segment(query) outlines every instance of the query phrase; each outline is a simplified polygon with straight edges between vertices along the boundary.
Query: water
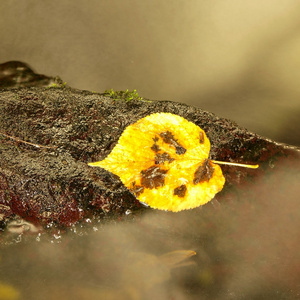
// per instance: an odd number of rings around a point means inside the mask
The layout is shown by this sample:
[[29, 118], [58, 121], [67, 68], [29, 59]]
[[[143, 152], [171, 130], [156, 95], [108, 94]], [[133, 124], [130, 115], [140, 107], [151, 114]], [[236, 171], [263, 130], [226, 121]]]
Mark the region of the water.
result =
[[[299, 186], [299, 174], [290, 172], [286, 166], [274, 168], [272, 173], [249, 185], [245, 198], [224, 197], [219, 200], [215, 200], [200, 208], [178, 213], [172, 213], [148, 209], [141, 214], [130, 213], [125, 221], [112, 220], [105, 222], [92, 220], [83, 226], [77, 225], [66, 232], [58, 230], [52, 238], [41, 232], [5, 233], [7, 244], [1, 246], [0, 277], [0, 299], [169, 299], [297, 299], [300, 294], [300, 255], [299, 246], [300, 204], [298, 200]], [[10, 297], [2, 298], [10, 290]], [[14, 235], [15, 242], [9, 243]]]

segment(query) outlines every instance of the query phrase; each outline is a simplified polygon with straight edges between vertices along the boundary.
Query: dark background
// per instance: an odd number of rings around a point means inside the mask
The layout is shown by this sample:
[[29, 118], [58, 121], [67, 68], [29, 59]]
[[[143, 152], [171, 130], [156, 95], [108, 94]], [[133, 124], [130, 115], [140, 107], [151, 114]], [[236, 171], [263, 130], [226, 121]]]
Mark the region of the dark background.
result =
[[100, 92], [112, 88], [116, 90], [137, 89], [140, 95], [146, 98], [161, 100], [165, 99], [188, 103], [231, 119], [250, 130], [278, 141], [300, 145], [299, 127], [300, 105], [299, 99], [300, 91], [300, 3], [295, 0], [282, 1], [276, 0], [261, 1], [215, 0], [208, 1], [200, 0], [182, 1], [164, 0], [88, 0], [65, 1], [51, 0], [38, 1], [32, 0], [23, 1], [12, 0], [0, 2], [0, 63], [12, 60], [19, 60], [28, 63], [36, 72], [52, 76], [58, 75], [72, 87]]

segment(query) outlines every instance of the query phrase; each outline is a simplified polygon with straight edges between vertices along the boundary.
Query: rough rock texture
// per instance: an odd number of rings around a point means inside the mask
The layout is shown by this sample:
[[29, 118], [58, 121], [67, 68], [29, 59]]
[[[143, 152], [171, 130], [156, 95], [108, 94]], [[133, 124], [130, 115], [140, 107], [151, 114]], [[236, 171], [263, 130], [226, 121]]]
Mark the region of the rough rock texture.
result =
[[222, 167], [226, 180], [226, 188], [218, 195], [219, 199], [228, 195], [231, 185], [241, 192], [243, 183], [263, 175], [276, 165], [277, 161], [288, 157], [298, 159], [300, 153], [295, 149], [265, 139], [239, 127], [234, 123], [197, 108], [169, 101], [123, 100], [115, 100], [100, 94], [62, 87], [58, 88], [27, 88], [2, 90], [0, 94], [0, 119], [1, 129], [0, 150], [1, 154], [0, 169], [0, 211], [3, 227], [7, 220], [17, 215], [30, 222], [45, 225], [52, 223], [62, 226], [69, 226], [82, 219], [109, 214], [116, 216], [124, 214], [128, 209], [133, 210], [141, 206], [121, 183], [117, 177], [99, 168], [88, 167], [87, 162], [101, 160], [111, 151], [126, 126], [149, 114], [156, 112], [168, 112], [180, 115], [203, 128], [206, 132], [212, 144], [211, 159], [260, 164], [260, 169], [254, 170], [226, 166]]
[[60, 79], [37, 74], [32, 71], [29, 66], [21, 62], [14, 61], [0, 64], [0, 107], [0, 228], [4, 229], [6, 225], [18, 227], [17, 219], [45, 228], [55, 224], [59, 228], [71, 226], [81, 220], [99, 219], [104, 216], [119, 218], [133, 211], [141, 211], [142, 206], [122, 184], [118, 178], [102, 169], [88, 167], [87, 162], [100, 160], [107, 156], [117, 142], [125, 127], [154, 112], [168, 112], [179, 115], [200, 126], [207, 134], [211, 142], [211, 159], [256, 164], [260, 164], [260, 168], [255, 170], [229, 166], [221, 166], [226, 179], [225, 189], [215, 197], [221, 201], [236, 201], [249, 194], [249, 184], [255, 185], [255, 181], [274, 171], [275, 167], [283, 162], [293, 170], [299, 170], [299, 149], [274, 142], [247, 131], [231, 121], [218, 117], [211, 113], [184, 104], [167, 101], [152, 101], [142, 99], [135, 94], [109, 92], [102, 94], [76, 90], [65, 86]]

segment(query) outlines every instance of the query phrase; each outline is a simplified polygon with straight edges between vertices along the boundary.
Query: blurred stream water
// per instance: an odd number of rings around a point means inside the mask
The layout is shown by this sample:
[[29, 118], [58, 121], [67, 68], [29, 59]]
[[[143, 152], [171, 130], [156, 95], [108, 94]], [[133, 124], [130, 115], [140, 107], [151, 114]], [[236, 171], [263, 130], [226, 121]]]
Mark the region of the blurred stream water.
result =
[[57, 232], [56, 236], [50, 238], [45, 234], [40, 235], [37, 242], [37, 233], [21, 234], [21, 241], [12, 243], [12, 233], [5, 232], [2, 237], [6, 236], [7, 245], [2, 245], [0, 251], [0, 294], [10, 289], [16, 293], [14, 297], [1, 299], [168, 299], [297, 299], [300, 294], [300, 273], [299, 228], [300, 224], [299, 179], [299, 172], [288, 170], [284, 164], [254, 184], [250, 184], [246, 199], [223, 199], [219, 201], [215, 199], [203, 207], [178, 213], [163, 212], [150, 209], [134, 216], [130, 215], [127, 221], [113, 221], [74, 227], [66, 233]]

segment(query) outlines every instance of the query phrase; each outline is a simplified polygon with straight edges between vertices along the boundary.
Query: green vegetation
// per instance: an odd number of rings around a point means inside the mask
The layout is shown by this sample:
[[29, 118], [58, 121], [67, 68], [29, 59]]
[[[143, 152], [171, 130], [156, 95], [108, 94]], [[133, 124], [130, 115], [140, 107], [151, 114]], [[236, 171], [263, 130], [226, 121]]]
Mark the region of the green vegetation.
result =
[[135, 89], [132, 91], [128, 91], [128, 89], [125, 91], [115, 91], [112, 89], [108, 90], [107, 89], [104, 93], [105, 96], [109, 96], [109, 97], [114, 99], [115, 100], [123, 100], [127, 101], [138, 100], [143, 100], [143, 98], [139, 96], [139, 95]]
[[53, 83], [47, 87], [46, 87], [47, 89], [54, 88], [62, 88], [66, 87], [67, 83], [68, 82], [57, 82]]

